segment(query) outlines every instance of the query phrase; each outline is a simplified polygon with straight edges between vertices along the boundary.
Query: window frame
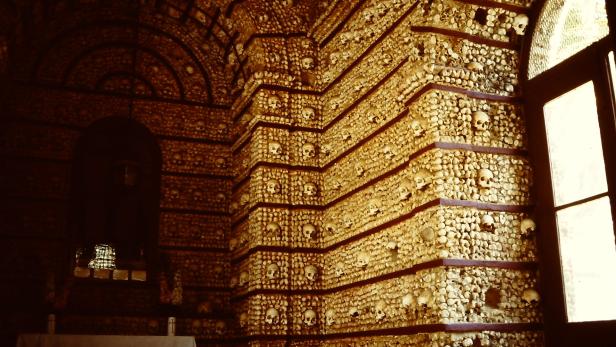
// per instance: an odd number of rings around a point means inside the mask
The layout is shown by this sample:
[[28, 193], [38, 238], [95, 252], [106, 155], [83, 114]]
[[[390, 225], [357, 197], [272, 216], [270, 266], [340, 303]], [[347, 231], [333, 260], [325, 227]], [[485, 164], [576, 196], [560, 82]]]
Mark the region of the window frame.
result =
[[[589, 81], [593, 82], [597, 99], [597, 108], [606, 173], [613, 223], [616, 219], [616, 114], [614, 86], [610, 74], [608, 55], [609, 51], [614, 51], [614, 30], [616, 5], [613, 1], [607, 0], [606, 4], [611, 34], [530, 80], [525, 79], [524, 96], [529, 143], [529, 150], [534, 169], [535, 216], [538, 227], [538, 243], [540, 259], [540, 278], [544, 315], [544, 323], [547, 346], [586, 346], [590, 343], [594, 346], [611, 346], [616, 340], [616, 320], [574, 323], [567, 322], [566, 304], [556, 220], [556, 212], [564, 207], [555, 208], [546, 129], [543, 113], [543, 105], [555, 98]], [[547, 1], [543, 1], [533, 10], [532, 32], [543, 7]], [[520, 72], [527, 73], [530, 47], [525, 46], [525, 65]], [[574, 206], [593, 200], [596, 196], [565, 205]]]

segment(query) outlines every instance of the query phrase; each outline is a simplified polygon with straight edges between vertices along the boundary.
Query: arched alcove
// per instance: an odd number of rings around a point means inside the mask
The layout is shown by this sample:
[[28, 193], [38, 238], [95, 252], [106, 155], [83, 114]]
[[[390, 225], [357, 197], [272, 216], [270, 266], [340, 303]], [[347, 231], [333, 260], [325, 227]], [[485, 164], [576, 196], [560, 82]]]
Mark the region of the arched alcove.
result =
[[161, 163], [161, 154], [157, 142], [147, 128], [130, 118], [112, 117], [102, 119], [92, 124], [85, 130], [76, 147], [72, 181], [72, 203], [71, 216], [72, 238], [78, 267], [92, 267], [90, 263], [95, 256], [94, 247], [101, 244], [112, 245], [116, 252], [116, 268], [130, 270], [152, 270], [156, 260], [156, 248], [158, 236], [158, 217]]

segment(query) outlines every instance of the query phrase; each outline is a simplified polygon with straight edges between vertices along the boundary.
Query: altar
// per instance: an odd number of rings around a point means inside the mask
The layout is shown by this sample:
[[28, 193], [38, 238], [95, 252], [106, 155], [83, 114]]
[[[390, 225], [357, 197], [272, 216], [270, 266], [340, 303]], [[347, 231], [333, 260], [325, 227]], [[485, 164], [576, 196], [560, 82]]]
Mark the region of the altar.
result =
[[17, 347], [142, 347], [196, 347], [196, 343], [194, 337], [190, 336], [135, 336], [113, 335], [77, 335], [49, 334], [22, 334], [18, 336]]

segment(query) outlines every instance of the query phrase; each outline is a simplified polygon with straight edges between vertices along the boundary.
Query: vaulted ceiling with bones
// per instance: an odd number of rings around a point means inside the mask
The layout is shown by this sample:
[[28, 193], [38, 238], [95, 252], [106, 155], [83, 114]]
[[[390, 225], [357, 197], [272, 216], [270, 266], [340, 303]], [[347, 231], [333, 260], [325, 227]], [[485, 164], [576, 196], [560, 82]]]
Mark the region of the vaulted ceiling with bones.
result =
[[15, 43], [14, 61], [18, 61], [13, 77], [24, 83], [89, 91], [98, 91], [194, 102], [212, 105], [229, 106], [234, 95], [247, 78], [245, 51], [259, 35], [278, 35], [282, 37], [305, 34], [314, 22], [316, 15], [324, 4], [313, 1], [185, 1], [46, 1], [5, 2], [6, 30], [13, 31]]

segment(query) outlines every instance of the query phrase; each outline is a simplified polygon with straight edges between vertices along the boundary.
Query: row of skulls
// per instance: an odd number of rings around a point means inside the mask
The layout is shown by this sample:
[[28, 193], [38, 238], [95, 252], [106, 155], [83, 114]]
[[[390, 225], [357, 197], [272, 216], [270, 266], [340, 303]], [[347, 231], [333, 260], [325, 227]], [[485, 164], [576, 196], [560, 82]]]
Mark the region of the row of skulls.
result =
[[[312, 143], [307, 142], [302, 145], [300, 152], [301, 157], [303, 160], [307, 160], [312, 159], [316, 157], [318, 152], [317, 147]], [[280, 142], [276, 141], [272, 141], [268, 143], [268, 152], [275, 157], [282, 157], [284, 152], [283, 146]]]
[[[275, 179], [271, 179], [266, 182], [266, 192], [270, 194], [275, 195], [281, 193], [282, 189], [281, 185], [279, 181]], [[309, 197], [313, 197], [317, 196], [318, 192], [318, 188], [316, 184], [311, 182], [306, 182], [303, 186], [302, 194]]]
[[[415, 296], [411, 294], [406, 294], [400, 298], [400, 307], [405, 310], [412, 310], [415, 303], [417, 308], [425, 310], [433, 299], [433, 292], [427, 289], [422, 291], [419, 295]], [[533, 306], [538, 304], [541, 298], [539, 292], [534, 288], [525, 288], [522, 292], [520, 298], [522, 304], [528, 306]], [[379, 300], [370, 310], [374, 315], [374, 319], [378, 322], [385, 320], [391, 307], [385, 300]], [[280, 313], [276, 308], [271, 307], [266, 311], [265, 322], [270, 325], [277, 325], [280, 321]], [[312, 309], [308, 309], [304, 311], [302, 321], [306, 326], [311, 327], [317, 325], [317, 313]], [[335, 325], [337, 318], [337, 313], [335, 309], [329, 309], [325, 311], [325, 325], [330, 326]], [[351, 306], [347, 311], [347, 315], [353, 319], [360, 317], [362, 313], [361, 309], [355, 306]], [[242, 322], [241, 316], [240, 314], [240, 322]]]
[[[317, 115], [317, 111], [314, 107], [310, 106], [304, 106], [300, 111], [300, 115], [303, 120], [308, 121], [314, 121]], [[275, 94], [271, 94], [267, 99], [267, 103], [268, 109], [273, 110], [277, 110], [282, 109], [283, 103], [280, 97]]]
[[[536, 225], [532, 218], [524, 218], [520, 224], [520, 234], [525, 237], [532, 235], [536, 229]], [[494, 232], [496, 228], [496, 224], [494, 219], [491, 215], [486, 213], [481, 218], [480, 226], [483, 231], [490, 232]], [[355, 262], [355, 266], [360, 269], [364, 269], [370, 264], [370, 256], [368, 252], [362, 251], [357, 253], [357, 257]], [[266, 277], [270, 280], [275, 280], [279, 278], [280, 274], [280, 267], [275, 263], [271, 263], [266, 266], [265, 271]], [[317, 267], [313, 265], [307, 265], [304, 269], [304, 277], [310, 282], [316, 282], [319, 272]], [[420, 232], [420, 236], [422, 240], [427, 242], [432, 241], [436, 238], [436, 233], [432, 227], [425, 227]], [[389, 252], [398, 252], [399, 246], [398, 242], [391, 240], [383, 245]], [[343, 263], [337, 263], [334, 270], [337, 278], [347, 274]], [[306, 237], [313, 237], [316, 233], [316, 226], [307, 223], [307, 228]], [[243, 285], [247, 283], [248, 279], [248, 273], [243, 271], [240, 275], [240, 284]]]
[[[313, 265], [308, 265], [304, 267], [304, 277], [307, 281], [312, 282], [316, 282], [319, 275], [319, 271], [317, 267]], [[249, 282], [249, 273], [245, 271], [242, 271], [239, 276], [239, 278], [231, 277], [230, 284], [232, 288], [236, 287], [237, 285], [242, 286], [246, 286]], [[280, 274], [280, 267], [274, 263], [269, 263], [266, 268], [266, 277], [271, 280], [279, 279]]]
[[[303, 236], [309, 240], [316, 241], [318, 236], [318, 227], [310, 222], [301, 226], [300, 230]], [[489, 214], [484, 214], [481, 218], [481, 227], [483, 231], [493, 232], [495, 228], [495, 219]], [[521, 223], [522, 234], [526, 235], [535, 230], [535, 223], [532, 219], [526, 218]], [[282, 231], [279, 223], [275, 222], [268, 222], [265, 228], [266, 234], [277, 235]], [[369, 203], [369, 214], [373, 215], [380, 212], [380, 208], [378, 204], [372, 200]], [[332, 222], [328, 222], [324, 224], [324, 230], [331, 234], [335, 233], [338, 227]], [[422, 237], [425, 241], [429, 241], [433, 239], [435, 233], [424, 231], [432, 228], [426, 227], [421, 233]], [[400, 198], [404, 200], [410, 196], [410, 191], [408, 187], [400, 190]], [[230, 242], [230, 248], [233, 252], [237, 247], [237, 240], [233, 238]], [[349, 218], [348, 222], [344, 217], [345, 227], [352, 227], [352, 222]]]
[[[477, 111], [472, 114], [472, 126], [477, 131], [488, 131], [489, 129], [491, 120], [489, 115], [482, 111]], [[315, 158], [319, 152], [317, 146], [309, 142], [305, 142], [300, 149], [300, 155], [303, 160], [309, 160]], [[421, 120], [413, 119], [410, 124], [411, 133], [416, 137], [422, 137], [425, 133], [425, 125], [423, 125]], [[270, 141], [268, 144], [268, 152], [275, 157], [282, 157], [284, 154], [284, 149], [282, 144], [277, 141]], [[391, 160], [396, 154], [389, 145], [383, 148], [383, 153], [388, 160]], [[344, 141], [351, 139], [351, 134], [347, 132], [342, 134], [342, 137]], [[314, 115], [314, 109], [307, 108], [312, 112], [308, 113]], [[327, 150], [323, 152], [330, 152]]]

